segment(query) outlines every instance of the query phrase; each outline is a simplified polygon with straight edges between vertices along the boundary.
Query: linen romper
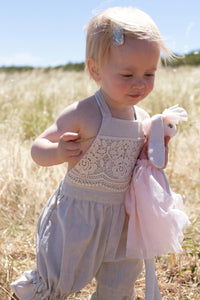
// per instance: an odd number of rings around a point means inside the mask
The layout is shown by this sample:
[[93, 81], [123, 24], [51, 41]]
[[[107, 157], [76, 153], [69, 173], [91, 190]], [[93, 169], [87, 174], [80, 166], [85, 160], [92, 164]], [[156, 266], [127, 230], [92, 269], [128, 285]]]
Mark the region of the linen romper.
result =
[[[141, 123], [139, 119], [133, 121], [113, 118], [100, 90], [95, 93], [95, 98], [99, 106], [102, 116], [102, 122], [97, 136], [84, 156], [65, 176], [59, 187], [51, 197], [44, 208], [37, 225], [36, 247], [37, 253], [37, 271], [26, 271], [21, 278], [11, 284], [12, 289], [21, 300], [43, 300], [66, 299], [72, 293], [81, 289], [95, 277], [97, 281], [97, 288], [91, 299], [96, 300], [125, 300], [134, 299], [134, 283], [142, 268], [142, 260], [126, 258], [126, 245], [128, 220], [125, 213], [124, 202], [125, 193], [130, 183], [133, 169], [144, 142], [144, 136]], [[135, 113], [137, 117], [137, 107]]]

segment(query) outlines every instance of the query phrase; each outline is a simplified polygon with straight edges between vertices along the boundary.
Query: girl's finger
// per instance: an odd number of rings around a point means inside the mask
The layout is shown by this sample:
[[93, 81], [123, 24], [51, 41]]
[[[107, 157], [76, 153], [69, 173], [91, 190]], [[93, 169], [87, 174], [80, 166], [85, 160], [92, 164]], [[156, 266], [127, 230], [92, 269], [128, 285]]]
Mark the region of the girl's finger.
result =
[[66, 142], [69, 141], [74, 141], [78, 139], [80, 139], [81, 135], [80, 137], [80, 134], [71, 132], [67, 132], [65, 133], [61, 136], [61, 139]]

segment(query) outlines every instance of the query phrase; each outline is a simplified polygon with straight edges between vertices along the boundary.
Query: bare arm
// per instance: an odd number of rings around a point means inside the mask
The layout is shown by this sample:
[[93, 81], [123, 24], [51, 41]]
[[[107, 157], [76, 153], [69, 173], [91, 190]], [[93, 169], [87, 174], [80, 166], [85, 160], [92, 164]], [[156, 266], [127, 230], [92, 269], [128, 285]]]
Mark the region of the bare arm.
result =
[[50, 166], [60, 164], [64, 162], [68, 162], [72, 159], [78, 159], [80, 158], [82, 153], [80, 147], [80, 143], [76, 143], [72, 142], [76, 140], [81, 136], [77, 133], [69, 132], [67, 132], [60, 136], [60, 137], [58, 142], [53, 142], [48, 139], [49, 138], [43, 137], [38, 137], [33, 144], [31, 150], [31, 155], [34, 161], [41, 166]]
[[80, 137], [79, 131], [78, 116], [75, 105], [72, 105], [63, 112], [59, 117], [55, 123], [41, 134], [34, 142], [31, 149], [31, 154], [34, 161], [38, 164], [42, 166], [50, 166], [60, 164], [64, 162], [68, 162], [71, 160], [78, 159], [81, 155], [80, 143], [74, 143], [74, 141]]
[[[100, 127], [102, 118], [99, 108], [93, 96], [90, 97], [67, 107], [59, 117], [55, 123], [41, 134], [35, 141], [32, 146], [31, 153], [33, 160], [38, 164], [42, 166], [50, 166], [66, 162], [68, 162], [68, 167], [69, 169], [75, 165], [79, 161], [90, 146]], [[78, 139], [83, 139], [77, 143]]]

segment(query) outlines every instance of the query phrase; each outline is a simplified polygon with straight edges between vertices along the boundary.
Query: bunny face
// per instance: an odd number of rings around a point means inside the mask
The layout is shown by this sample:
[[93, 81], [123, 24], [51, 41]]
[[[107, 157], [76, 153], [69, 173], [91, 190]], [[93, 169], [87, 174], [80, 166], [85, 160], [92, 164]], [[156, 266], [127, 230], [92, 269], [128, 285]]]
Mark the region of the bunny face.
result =
[[169, 136], [170, 138], [174, 136], [175, 136], [176, 132], [176, 125], [171, 122], [167, 120], [163, 120], [164, 134], [164, 136]]

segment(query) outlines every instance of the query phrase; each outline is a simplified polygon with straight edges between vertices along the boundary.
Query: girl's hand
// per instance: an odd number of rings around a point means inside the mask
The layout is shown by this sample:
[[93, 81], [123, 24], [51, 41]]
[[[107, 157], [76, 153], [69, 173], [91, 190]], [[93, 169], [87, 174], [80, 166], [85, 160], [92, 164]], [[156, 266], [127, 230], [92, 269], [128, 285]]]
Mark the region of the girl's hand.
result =
[[80, 134], [77, 133], [67, 132], [60, 137], [58, 144], [57, 151], [57, 156], [60, 161], [65, 162], [69, 162], [73, 160], [79, 160], [82, 155], [82, 151], [80, 147], [81, 145], [81, 143], [77, 143], [76, 140], [80, 139]]
[[170, 137], [169, 136], [165, 136], [164, 140], [165, 138], [165, 142], [163, 143], [165, 143], [165, 147], [167, 147], [170, 140]]

